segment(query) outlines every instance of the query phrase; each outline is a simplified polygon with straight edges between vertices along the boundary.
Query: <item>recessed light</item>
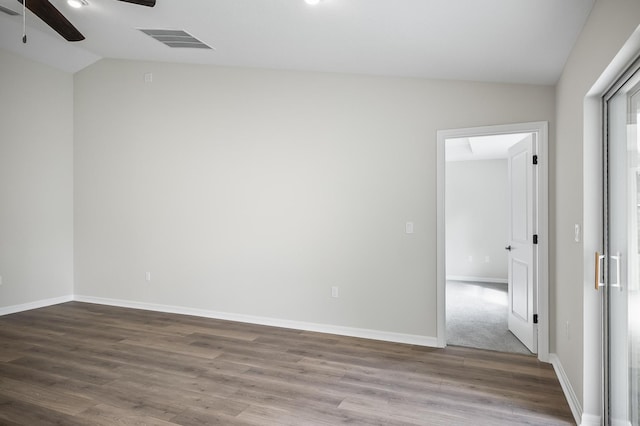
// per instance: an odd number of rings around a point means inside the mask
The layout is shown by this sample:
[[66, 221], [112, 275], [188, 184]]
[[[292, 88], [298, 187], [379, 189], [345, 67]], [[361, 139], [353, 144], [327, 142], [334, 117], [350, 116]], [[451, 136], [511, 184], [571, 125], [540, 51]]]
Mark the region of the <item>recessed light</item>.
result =
[[321, 2], [319, 1], [321, 0], [305, 0], [305, 4], [306, 3], [309, 5], [316, 5]]
[[67, 0], [68, 5], [74, 8], [80, 8], [88, 5], [88, 2], [85, 0]]

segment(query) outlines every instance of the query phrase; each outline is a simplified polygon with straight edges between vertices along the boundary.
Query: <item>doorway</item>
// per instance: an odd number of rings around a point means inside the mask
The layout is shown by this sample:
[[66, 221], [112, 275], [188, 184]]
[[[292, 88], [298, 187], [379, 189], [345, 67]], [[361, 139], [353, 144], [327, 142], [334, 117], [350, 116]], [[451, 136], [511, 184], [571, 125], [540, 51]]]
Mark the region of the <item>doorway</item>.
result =
[[[460, 311], [467, 315], [470, 323], [486, 322], [481, 330], [485, 335], [467, 330], [476, 340], [468, 345], [508, 351], [503, 345], [510, 335], [503, 315], [508, 312], [508, 327], [544, 362], [548, 357], [548, 274], [547, 207], [547, 122], [518, 124], [438, 131], [438, 204], [437, 208], [438, 230], [438, 273], [438, 344], [444, 347], [448, 342], [459, 344]], [[472, 182], [467, 189], [458, 188], [463, 194], [454, 191], [455, 186], [463, 184], [465, 180]], [[463, 302], [464, 297], [472, 303], [468, 308], [455, 305]], [[490, 334], [490, 326], [502, 330], [500, 335]], [[490, 346], [492, 337], [496, 339], [495, 347]], [[492, 306], [497, 310], [492, 312], [484, 309]], [[447, 317], [451, 323], [454, 327], [447, 327]], [[498, 176], [502, 176], [502, 183], [497, 183]], [[519, 341], [513, 347], [519, 350]], [[481, 307], [483, 298], [487, 302]], [[502, 319], [502, 325], [495, 322]]]
[[[509, 264], [514, 278], [519, 278], [520, 255], [530, 255], [526, 229], [521, 231], [525, 243], [517, 247], [516, 241], [510, 238], [509, 225], [512, 218], [523, 219], [513, 221], [515, 230], [527, 226], [526, 197], [527, 193], [526, 182], [522, 182], [524, 188], [518, 187], [518, 154], [513, 165], [513, 149], [527, 143], [532, 144], [536, 136], [530, 133], [518, 133], [446, 139], [445, 144], [446, 169], [445, 174], [446, 299], [446, 322], [447, 344], [531, 355], [535, 349], [531, 331], [518, 329], [521, 321], [527, 326], [528, 301], [532, 300], [527, 293], [528, 278], [526, 272], [522, 280], [516, 280], [516, 284], [522, 284], [522, 288], [509, 283]], [[509, 304], [518, 315], [513, 315], [509, 324]], [[534, 165], [522, 164], [525, 180], [527, 169]], [[521, 204], [520, 211], [510, 208], [510, 204]], [[530, 261], [524, 258], [524, 264], [528, 269]], [[520, 298], [523, 303], [512, 303]], [[510, 293], [515, 293], [515, 297], [509, 298]]]

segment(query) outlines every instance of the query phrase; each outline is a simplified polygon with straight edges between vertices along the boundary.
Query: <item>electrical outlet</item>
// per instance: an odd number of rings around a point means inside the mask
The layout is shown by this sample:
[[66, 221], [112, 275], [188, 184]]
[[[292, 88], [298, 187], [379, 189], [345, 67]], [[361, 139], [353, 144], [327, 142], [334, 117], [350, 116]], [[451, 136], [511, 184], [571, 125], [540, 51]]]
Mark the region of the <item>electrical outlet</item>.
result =
[[336, 286], [332, 286], [331, 289], [331, 296], [334, 298], [338, 298], [339, 296], [339, 288]]
[[151, 272], [146, 272], [145, 275], [145, 280], [149, 282], [151, 281]]

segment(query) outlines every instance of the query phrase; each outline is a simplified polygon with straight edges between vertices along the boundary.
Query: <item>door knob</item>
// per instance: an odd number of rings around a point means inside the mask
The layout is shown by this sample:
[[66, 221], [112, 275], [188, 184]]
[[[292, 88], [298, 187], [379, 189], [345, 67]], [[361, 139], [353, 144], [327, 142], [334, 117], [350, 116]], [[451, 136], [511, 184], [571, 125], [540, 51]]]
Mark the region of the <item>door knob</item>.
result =
[[510, 245], [506, 247], [505, 246], [505, 250], [511, 251], [512, 249], [511, 245]]

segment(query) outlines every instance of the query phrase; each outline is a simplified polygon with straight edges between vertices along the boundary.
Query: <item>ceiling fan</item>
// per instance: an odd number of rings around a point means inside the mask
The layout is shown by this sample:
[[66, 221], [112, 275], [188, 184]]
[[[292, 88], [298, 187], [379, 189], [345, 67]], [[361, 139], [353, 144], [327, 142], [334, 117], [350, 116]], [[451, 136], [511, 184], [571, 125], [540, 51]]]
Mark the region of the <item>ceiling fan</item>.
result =
[[[86, 39], [57, 8], [47, 0], [17, 0], [68, 41], [80, 41]], [[150, 7], [155, 7], [156, 0], [117, 0], [120, 1]], [[26, 42], [26, 37], [22, 40]]]

